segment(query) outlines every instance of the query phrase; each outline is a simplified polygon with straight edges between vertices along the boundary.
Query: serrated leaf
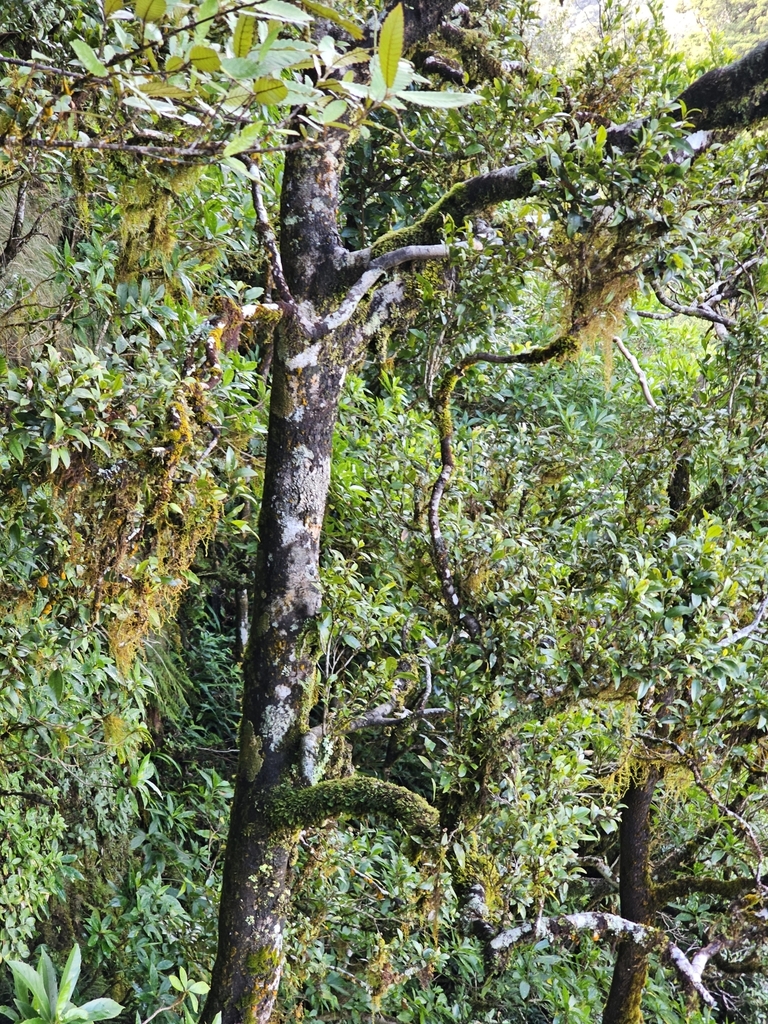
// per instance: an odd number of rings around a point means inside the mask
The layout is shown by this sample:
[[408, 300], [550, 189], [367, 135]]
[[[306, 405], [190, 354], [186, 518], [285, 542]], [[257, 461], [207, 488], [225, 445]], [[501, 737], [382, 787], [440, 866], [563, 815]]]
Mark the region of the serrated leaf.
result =
[[278, 79], [266, 77], [258, 79], [254, 84], [253, 89], [254, 96], [258, 102], [267, 105], [277, 104], [283, 101], [288, 95], [288, 89], [285, 83]]
[[189, 57], [190, 61], [196, 70], [204, 72], [215, 72], [221, 69], [221, 61], [218, 52], [212, 48], [204, 45], [197, 44], [192, 47], [189, 53]]
[[304, 11], [282, 0], [265, 0], [253, 6], [253, 13], [264, 15], [274, 20], [296, 24], [307, 24], [313, 20], [311, 16]]
[[385, 82], [388, 89], [394, 85], [399, 63], [402, 56], [404, 43], [404, 15], [402, 3], [399, 3], [389, 14], [385, 20], [380, 33], [378, 51], [381, 70]]
[[340, 99], [336, 99], [327, 104], [323, 109], [322, 114], [322, 119], [324, 124], [328, 124], [336, 121], [346, 112], [347, 106], [346, 102]]
[[419, 106], [441, 109], [450, 109], [464, 106], [481, 101], [482, 97], [474, 94], [445, 91], [426, 92], [418, 91], [405, 91], [398, 94], [398, 98]]
[[166, 12], [167, 7], [166, 0], [136, 0], [135, 9], [136, 16], [142, 21], [147, 22], [155, 22], [160, 20]]
[[76, 39], [71, 42], [71, 46], [81, 63], [88, 72], [99, 77], [104, 77], [109, 75], [109, 71], [106, 66], [102, 63], [93, 49], [83, 40]]
[[363, 32], [354, 22], [340, 14], [332, 8], [315, 0], [301, 0], [302, 5], [314, 14], [331, 21], [343, 28], [355, 41], [359, 40], [363, 38]]
[[185, 62], [183, 58], [177, 55], [171, 55], [166, 59], [165, 66], [166, 71], [173, 72], [184, 67]]
[[241, 14], [238, 18], [233, 36], [233, 51], [236, 57], [246, 57], [252, 48], [255, 32], [256, 20], [251, 14]]

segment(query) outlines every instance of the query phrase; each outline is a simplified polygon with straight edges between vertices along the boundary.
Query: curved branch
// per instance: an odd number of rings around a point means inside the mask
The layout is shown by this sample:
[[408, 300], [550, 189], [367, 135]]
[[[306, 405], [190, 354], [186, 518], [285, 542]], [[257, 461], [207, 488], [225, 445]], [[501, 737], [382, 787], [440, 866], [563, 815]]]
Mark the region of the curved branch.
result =
[[472, 614], [460, 611], [460, 599], [456, 589], [446, 543], [440, 525], [440, 507], [443, 496], [453, 474], [455, 463], [452, 443], [454, 430], [450, 402], [455, 387], [470, 367], [480, 362], [502, 365], [536, 365], [555, 359], [562, 359], [575, 351], [578, 345], [570, 336], [566, 335], [549, 345], [513, 354], [502, 354], [479, 352], [469, 354], [447, 372], [431, 403], [440, 445], [441, 470], [433, 486], [428, 508], [428, 521], [432, 545], [432, 561], [440, 581], [444, 602], [452, 618], [465, 627], [472, 638], [479, 636], [481, 626]]
[[731, 329], [736, 326], [737, 320], [717, 312], [705, 305], [685, 306], [671, 299], [663, 293], [659, 282], [655, 280], [650, 283], [659, 302], [674, 313], [706, 320], [712, 323], [721, 325]]
[[613, 340], [619, 350], [632, 368], [639, 382], [647, 405], [654, 411], [658, 410], [658, 406], [653, 397], [645, 374], [635, 356], [626, 347], [620, 337], [614, 335]]
[[265, 810], [272, 826], [279, 830], [291, 830], [319, 824], [328, 818], [351, 815], [356, 817], [368, 815], [401, 823], [413, 834], [425, 838], [434, 838], [437, 833], [439, 818], [437, 810], [419, 795], [405, 788], [383, 780], [363, 775], [355, 775], [345, 779], [323, 781], [314, 786], [298, 789], [287, 786], [278, 787]]

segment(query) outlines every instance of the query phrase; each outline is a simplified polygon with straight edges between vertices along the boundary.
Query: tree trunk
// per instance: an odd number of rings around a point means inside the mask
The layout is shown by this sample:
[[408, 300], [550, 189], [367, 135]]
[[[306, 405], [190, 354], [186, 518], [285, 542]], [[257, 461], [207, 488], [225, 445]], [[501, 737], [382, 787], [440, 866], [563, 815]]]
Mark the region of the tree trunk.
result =
[[[620, 905], [622, 918], [643, 924], [650, 924], [653, 910], [650, 856], [651, 833], [650, 826], [650, 812], [655, 788], [660, 778], [658, 769], [651, 769], [643, 782], [631, 783], [624, 798], [624, 807], [621, 818], [620, 847]], [[635, 943], [625, 940], [619, 943], [611, 986], [603, 1015], [603, 1024], [642, 1024], [641, 1002], [648, 971], [648, 954]]]
[[320, 608], [319, 545], [329, 482], [332, 437], [344, 372], [334, 355], [331, 336], [313, 344], [289, 321], [281, 336], [275, 359], [263, 497], [259, 526], [259, 548], [254, 576], [252, 625], [245, 660], [245, 684], [239, 760], [224, 871], [219, 924], [219, 947], [204, 1019], [209, 1020], [220, 1010], [224, 1024], [265, 1024], [271, 1014], [280, 978], [283, 922], [289, 894], [288, 868], [298, 831], [270, 823], [269, 809], [277, 786], [301, 787], [301, 736], [307, 729], [307, 717], [314, 700], [315, 653], [313, 649], [312, 622]]

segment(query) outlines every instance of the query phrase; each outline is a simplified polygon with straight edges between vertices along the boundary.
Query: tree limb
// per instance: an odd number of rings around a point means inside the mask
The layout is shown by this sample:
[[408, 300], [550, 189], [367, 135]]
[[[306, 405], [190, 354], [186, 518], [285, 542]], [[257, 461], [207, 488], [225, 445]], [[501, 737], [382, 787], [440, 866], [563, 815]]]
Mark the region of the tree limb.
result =
[[685, 306], [671, 299], [664, 294], [658, 281], [654, 280], [651, 285], [659, 302], [676, 314], [699, 318], [731, 329], [736, 326], [737, 320], [717, 312], [703, 304], [692, 306]]
[[368, 268], [349, 290], [339, 306], [324, 318], [315, 330], [315, 337], [319, 338], [341, 327], [351, 319], [360, 303], [371, 289], [386, 272], [406, 263], [448, 258], [449, 252], [448, 246], [443, 244], [433, 245], [410, 245], [385, 253], [369, 262]]
[[274, 828], [290, 830], [319, 824], [326, 819], [343, 815], [360, 816], [371, 815], [400, 822], [413, 834], [425, 837], [434, 837], [439, 823], [438, 811], [419, 795], [401, 786], [372, 777], [357, 774], [348, 778], [323, 781], [316, 785], [298, 789], [287, 785], [278, 787], [265, 810]]
[[638, 361], [634, 355], [628, 350], [619, 336], [614, 336], [613, 340], [619, 350], [632, 368], [640, 384], [646, 403], [651, 409], [655, 411], [659, 408], [652, 395], [647, 378]]
[[678, 97], [686, 109], [686, 117], [697, 129], [708, 130], [742, 128], [768, 116], [768, 42], [763, 42], [740, 59], [727, 66], [710, 70], [695, 81]]
[[718, 641], [717, 647], [727, 647], [749, 637], [760, 625], [768, 609], [768, 596], [761, 603], [753, 622], [732, 634]]
[[644, 950], [659, 949], [670, 959], [686, 985], [694, 990], [707, 1005], [716, 1008], [717, 1002], [701, 981], [701, 975], [708, 959], [723, 946], [712, 943], [700, 951], [704, 956], [695, 964], [659, 929], [631, 921], [618, 915], [596, 912], [583, 912], [550, 918], [540, 918], [501, 932], [487, 944], [490, 952], [495, 957], [522, 942], [538, 942], [545, 938], [553, 941], [566, 940], [581, 931], [590, 931], [595, 940], [603, 935], [615, 935], [632, 942]]

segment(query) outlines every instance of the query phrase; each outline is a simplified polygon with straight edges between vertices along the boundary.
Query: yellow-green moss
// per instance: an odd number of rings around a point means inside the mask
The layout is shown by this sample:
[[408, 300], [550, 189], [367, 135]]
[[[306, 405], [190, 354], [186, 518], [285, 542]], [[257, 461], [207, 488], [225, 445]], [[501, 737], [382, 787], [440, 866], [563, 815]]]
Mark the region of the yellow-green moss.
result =
[[437, 811], [420, 796], [404, 788], [382, 780], [358, 774], [346, 779], [324, 781], [314, 786], [302, 789], [285, 786], [278, 787], [266, 808], [273, 827], [288, 831], [320, 823], [329, 817], [346, 816], [373, 816], [401, 823], [411, 835], [427, 838], [436, 838], [439, 820]]

